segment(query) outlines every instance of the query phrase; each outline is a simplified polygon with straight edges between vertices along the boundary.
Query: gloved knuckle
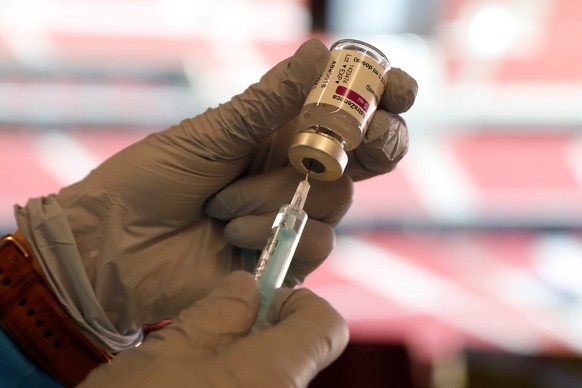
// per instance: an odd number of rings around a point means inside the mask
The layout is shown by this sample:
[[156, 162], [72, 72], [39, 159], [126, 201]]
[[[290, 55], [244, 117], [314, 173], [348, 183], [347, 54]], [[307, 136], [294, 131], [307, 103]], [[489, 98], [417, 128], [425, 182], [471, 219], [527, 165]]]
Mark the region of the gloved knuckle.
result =
[[376, 112], [374, 119], [371, 124], [362, 146], [355, 150], [355, 155], [358, 161], [363, 167], [371, 172], [378, 173], [384, 173], [392, 171], [396, 165], [403, 157], [407, 153], [409, 138], [408, 131], [406, 123], [400, 115], [382, 110]]
[[383, 105], [390, 111], [396, 113], [402, 113], [408, 111], [415, 101], [418, 91], [418, 84], [414, 78], [404, 71], [398, 68], [392, 68], [389, 72], [388, 81], [385, 92], [383, 96]]

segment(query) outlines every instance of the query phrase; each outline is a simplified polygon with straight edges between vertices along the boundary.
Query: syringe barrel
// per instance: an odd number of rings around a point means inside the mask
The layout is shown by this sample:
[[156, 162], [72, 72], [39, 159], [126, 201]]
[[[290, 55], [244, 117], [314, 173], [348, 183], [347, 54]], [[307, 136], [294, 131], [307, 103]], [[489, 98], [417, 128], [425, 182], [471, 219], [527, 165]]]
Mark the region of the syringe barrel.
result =
[[273, 224], [272, 231], [267, 243], [260, 256], [255, 270], [254, 275], [258, 282], [261, 294], [261, 302], [257, 322], [260, 323], [266, 320], [275, 291], [278, 288], [282, 285], [299, 241], [308, 217], [302, 209], [298, 209], [290, 205], [282, 205]]
[[281, 287], [306, 222], [308, 217], [306, 213], [301, 209], [297, 209], [290, 205], [283, 205], [280, 209], [274, 221], [268, 241], [259, 258], [254, 274], [260, 285], [267, 283], [275, 288]]

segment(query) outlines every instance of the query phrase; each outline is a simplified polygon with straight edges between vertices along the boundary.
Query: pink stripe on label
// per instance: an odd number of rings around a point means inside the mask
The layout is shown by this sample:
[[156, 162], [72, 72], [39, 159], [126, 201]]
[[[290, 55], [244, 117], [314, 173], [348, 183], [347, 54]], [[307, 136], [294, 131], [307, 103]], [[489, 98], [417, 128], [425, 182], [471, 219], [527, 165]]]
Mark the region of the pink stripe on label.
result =
[[359, 94], [356, 92], [343, 86], [338, 86], [336, 89], [336, 93], [339, 95], [344, 96], [348, 98], [358, 105], [358, 106], [362, 108], [365, 113], [369, 109], [369, 105], [368, 101]]

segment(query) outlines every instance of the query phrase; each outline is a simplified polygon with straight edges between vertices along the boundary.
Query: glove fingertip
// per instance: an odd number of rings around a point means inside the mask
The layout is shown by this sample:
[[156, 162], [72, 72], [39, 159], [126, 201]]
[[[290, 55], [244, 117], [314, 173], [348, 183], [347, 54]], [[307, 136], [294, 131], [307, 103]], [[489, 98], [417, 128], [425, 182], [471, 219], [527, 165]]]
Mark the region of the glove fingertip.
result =
[[211, 197], [204, 203], [204, 210], [207, 215], [213, 218], [224, 221], [229, 219], [232, 217], [232, 213], [226, 204], [221, 199], [218, 192], [218, 194]]
[[301, 331], [308, 329], [320, 339], [326, 339], [318, 344], [314, 341], [312, 342], [314, 354], [318, 354], [317, 360], [320, 368], [325, 367], [341, 354], [349, 340], [349, 329], [345, 318], [327, 301], [306, 288], [297, 289], [279, 289], [273, 302], [278, 308], [279, 316], [275, 318], [280, 322], [284, 320], [284, 324]]
[[222, 297], [225, 294], [230, 294], [238, 296], [243, 295], [249, 295], [249, 299], [254, 299], [259, 293], [258, 285], [253, 276], [253, 275], [246, 271], [238, 270], [232, 272], [228, 275], [224, 279], [217, 289], [217, 293], [221, 294]]
[[228, 242], [240, 248], [261, 250], [264, 245], [270, 232], [272, 223], [275, 216], [272, 212], [268, 214], [260, 215], [251, 215], [238, 217], [233, 219], [225, 226], [224, 235]]
[[354, 181], [358, 181], [386, 173], [392, 171], [407, 152], [408, 148], [409, 138], [407, 126], [403, 118], [397, 114], [382, 110], [377, 110], [369, 127], [364, 140], [360, 146], [351, 152], [352, 154], [354, 163], [349, 163], [346, 170]]
[[382, 106], [390, 112], [399, 114], [408, 111], [414, 103], [418, 92], [418, 86], [417, 81], [402, 69], [394, 67], [389, 70], [386, 89], [382, 97]]
[[[260, 292], [256, 281], [251, 273], [241, 270], [237, 270], [228, 274], [210, 293], [206, 298], [202, 299], [187, 309], [181, 310], [176, 322], [186, 322], [192, 329], [203, 327], [209, 323], [213, 325], [209, 332], [218, 333], [236, 333], [250, 328], [259, 306]], [[205, 320], [198, 319], [201, 315], [208, 317], [215, 317]]]

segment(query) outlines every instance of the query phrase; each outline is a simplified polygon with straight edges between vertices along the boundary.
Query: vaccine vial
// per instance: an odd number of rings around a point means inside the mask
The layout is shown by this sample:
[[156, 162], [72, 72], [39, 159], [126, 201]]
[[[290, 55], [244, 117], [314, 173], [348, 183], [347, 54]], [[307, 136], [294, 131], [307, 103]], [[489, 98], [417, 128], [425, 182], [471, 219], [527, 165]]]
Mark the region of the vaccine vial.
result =
[[325, 181], [336, 180], [342, 176], [348, 161], [347, 152], [359, 146], [365, 134], [370, 120], [378, 105], [384, 90], [390, 65], [389, 60], [380, 50], [362, 41], [347, 39], [336, 41], [330, 48], [330, 61], [306, 98], [300, 117], [301, 130], [296, 136], [288, 152], [289, 161], [305, 175], [309, 170], [310, 177]]

